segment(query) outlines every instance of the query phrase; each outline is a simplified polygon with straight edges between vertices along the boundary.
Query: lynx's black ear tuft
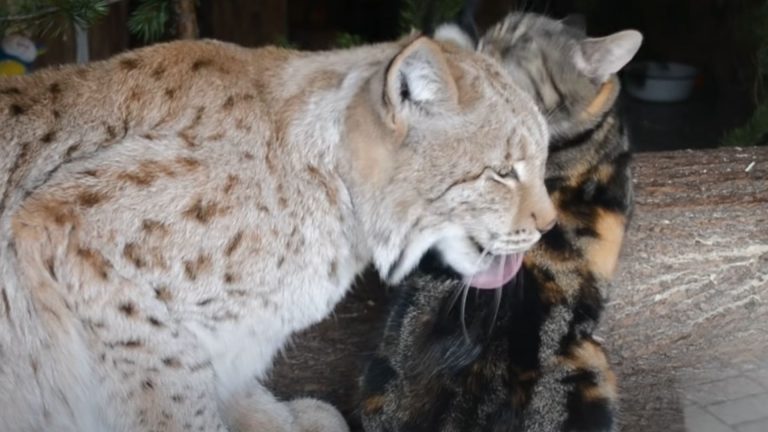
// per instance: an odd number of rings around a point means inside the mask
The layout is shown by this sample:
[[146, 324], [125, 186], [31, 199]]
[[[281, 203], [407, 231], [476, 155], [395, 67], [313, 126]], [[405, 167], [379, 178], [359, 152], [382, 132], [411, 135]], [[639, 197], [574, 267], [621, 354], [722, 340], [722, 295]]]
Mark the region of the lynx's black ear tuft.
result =
[[480, 2], [479, 0], [466, 0], [456, 20], [457, 23], [462, 30], [470, 37], [473, 42], [473, 46], [476, 46], [479, 39], [479, 34], [475, 20], [475, 15]]

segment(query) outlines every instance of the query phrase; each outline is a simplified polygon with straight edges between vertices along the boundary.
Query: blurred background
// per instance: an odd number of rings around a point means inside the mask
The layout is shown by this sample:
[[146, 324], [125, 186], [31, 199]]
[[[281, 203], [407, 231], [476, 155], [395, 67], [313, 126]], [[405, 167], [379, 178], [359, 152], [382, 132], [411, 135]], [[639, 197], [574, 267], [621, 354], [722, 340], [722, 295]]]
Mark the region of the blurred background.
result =
[[[542, 12], [558, 18], [578, 13], [585, 20], [591, 35], [603, 35], [626, 28], [639, 29], [645, 36], [645, 42], [634, 63], [625, 72], [625, 89], [632, 90], [633, 82], [646, 88], [634, 88], [634, 97], [624, 97], [622, 106], [628, 116], [634, 145], [639, 151], [730, 146], [762, 145], [768, 142], [768, 111], [765, 82], [768, 75], [768, 0], [484, 0], [476, 17], [481, 30], [497, 21], [509, 10], [526, 10]], [[249, 46], [272, 44], [313, 50], [347, 46], [396, 38], [418, 23], [422, 0], [0, 0], [0, 33], [5, 37], [24, 36], [39, 49], [37, 58], [21, 63], [25, 70], [70, 62], [102, 59], [125, 50], [164, 40], [199, 37], [214, 38]], [[461, 6], [463, 0], [441, 0], [438, 12], [447, 17]], [[0, 62], [0, 73], [19, 72], [18, 65], [3, 67]], [[15, 59], [5, 48], [0, 57]]]
[[[637, 312], [637, 319], [607, 319], [608, 327], [626, 337], [612, 355], [622, 374], [624, 431], [768, 432], [768, 365], [764, 346], [751, 346], [734, 339], [765, 340], [765, 319], [744, 323], [766, 309], [751, 300], [765, 294], [768, 244], [744, 251], [743, 244], [765, 240], [764, 228], [756, 228], [764, 216], [765, 188], [762, 160], [751, 173], [740, 147], [768, 144], [768, 0], [482, 0], [476, 18], [481, 31], [503, 18], [511, 10], [536, 11], [558, 18], [576, 14], [583, 19], [591, 36], [600, 36], [628, 28], [640, 29], [646, 39], [634, 61], [623, 72], [624, 89], [620, 103], [626, 115], [633, 146], [638, 152], [731, 147], [719, 153], [648, 154], [640, 171], [645, 174], [640, 205], [629, 247], [640, 257], [622, 279], [641, 287], [650, 272], [659, 277], [658, 291], [648, 293], [625, 290], [624, 300], [648, 313]], [[59, 64], [104, 59], [122, 51], [177, 38], [213, 38], [253, 47], [271, 44], [300, 49], [317, 50], [395, 39], [420, 24], [421, 0], [0, 0], [0, 78]], [[335, 317], [369, 314], [361, 319], [372, 323], [371, 310], [386, 311], [380, 298], [359, 297], [366, 294], [383, 296], [381, 289], [353, 294]], [[721, 250], [700, 263], [703, 268], [725, 269], [716, 279], [707, 279], [706, 269], [694, 273], [668, 258], [703, 250]], [[327, 357], [341, 358], [338, 348], [349, 342], [331, 319], [313, 340], [335, 340]], [[654, 339], [666, 334], [651, 317], [662, 318], [661, 323], [683, 323], [679, 338], [653, 349]], [[454, 16], [464, 0], [438, 0], [437, 20]], [[340, 371], [321, 363], [328, 382], [337, 383]], [[293, 382], [303, 363], [285, 370], [283, 382]], [[744, 308], [721, 308], [732, 296], [740, 302], [748, 295]], [[301, 392], [324, 396], [322, 385], [308, 387], [302, 383]], [[696, 236], [729, 231], [708, 243]], [[726, 191], [735, 186], [742, 192], [712, 195], [712, 191]], [[739, 251], [760, 254], [759, 260], [739, 255]], [[686, 241], [691, 245], [686, 251], [671, 248]], [[658, 203], [658, 196], [675, 198], [674, 202]], [[678, 199], [688, 188], [693, 192]]]

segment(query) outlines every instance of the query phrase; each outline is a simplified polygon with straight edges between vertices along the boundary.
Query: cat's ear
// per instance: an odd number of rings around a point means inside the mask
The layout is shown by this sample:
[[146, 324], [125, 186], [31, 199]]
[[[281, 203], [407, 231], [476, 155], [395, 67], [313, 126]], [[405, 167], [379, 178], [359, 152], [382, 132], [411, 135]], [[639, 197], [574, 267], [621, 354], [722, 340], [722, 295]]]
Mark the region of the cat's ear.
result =
[[582, 14], [570, 14], [562, 19], [562, 23], [567, 26], [581, 31], [586, 33], [587, 27], [586, 21], [586, 17]]
[[643, 39], [642, 34], [634, 30], [625, 30], [608, 36], [597, 38], [588, 38], [581, 41], [574, 54], [574, 60], [577, 67], [588, 76], [601, 82], [606, 81], [611, 75], [616, 73], [632, 59], [639, 49]]
[[441, 25], [435, 30], [434, 39], [444, 42], [451, 43], [467, 50], [474, 51], [476, 47], [477, 42], [473, 36], [458, 24], [451, 23]]
[[440, 47], [427, 37], [420, 37], [409, 44], [392, 59], [386, 71], [384, 83], [384, 96], [388, 120], [394, 129], [400, 129], [409, 123], [410, 117], [452, 108], [458, 104], [458, 92], [456, 83], [450, 72], [445, 56]]
[[[430, 35], [436, 40], [455, 44], [461, 48], [473, 51], [476, 49], [479, 40], [477, 27], [474, 18], [479, 2], [478, 0], [464, 0], [464, 3], [457, 15], [448, 22], [442, 24], [432, 31], [434, 25], [430, 20], [435, 13], [429, 12], [430, 17], [426, 21], [423, 27], [425, 34]], [[436, 2], [427, 0], [427, 11], [433, 11], [435, 7]]]

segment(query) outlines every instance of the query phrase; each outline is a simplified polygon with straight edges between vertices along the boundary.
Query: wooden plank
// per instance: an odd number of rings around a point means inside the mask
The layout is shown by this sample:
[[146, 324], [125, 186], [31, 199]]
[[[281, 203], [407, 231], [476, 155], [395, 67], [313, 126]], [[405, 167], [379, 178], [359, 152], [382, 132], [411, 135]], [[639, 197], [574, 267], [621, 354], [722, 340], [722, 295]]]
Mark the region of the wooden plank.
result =
[[280, 36], [284, 36], [287, 31], [287, 0], [264, 0], [260, 1], [242, 0], [234, 1], [214, 1], [211, 6], [212, 12], [211, 21], [213, 36], [217, 39], [236, 43], [245, 46], [258, 46], [276, 42]]
[[[688, 383], [742, 368], [756, 362], [768, 362], [768, 148], [731, 148], [703, 151], [682, 151], [640, 154], [635, 157], [636, 210], [623, 251], [622, 262], [600, 335], [605, 338], [612, 360], [621, 378], [623, 431], [683, 430], [682, 397]], [[384, 320], [389, 296], [372, 273], [337, 308], [333, 316], [301, 335], [278, 362], [271, 385], [281, 397], [314, 396], [333, 402], [354, 422], [356, 382], [367, 354], [375, 348], [377, 337]]]

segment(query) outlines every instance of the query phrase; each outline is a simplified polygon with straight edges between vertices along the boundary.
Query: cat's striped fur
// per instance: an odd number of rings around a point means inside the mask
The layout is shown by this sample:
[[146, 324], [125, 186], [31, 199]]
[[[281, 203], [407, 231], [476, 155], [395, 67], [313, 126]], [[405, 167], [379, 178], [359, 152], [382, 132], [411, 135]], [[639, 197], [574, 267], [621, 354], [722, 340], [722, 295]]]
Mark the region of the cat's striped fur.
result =
[[533, 95], [547, 116], [552, 135], [546, 178], [548, 189], [558, 210], [559, 225], [542, 236], [540, 243], [526, 254], [522, 272], [501, 291], [465, 290], [459, 277], [443, 264], [438, 254], [429, 255], [422, 263], [420, 272], [402, 283], [379, 348], [369, 364], [362, 380], [361, 416], [367, 432], [444, 431], [614, 431], [617, 426], [617, 384], [605, 352], [593, 334], [598, 323], [632, 209], [632, 189], [628, 141], [615, 105], [620, 86], [615, 74], [638, 50], [641, 37], [638, 32], [622, 32], [601, 39], [587, 38], [582, 31], [543, 16], [527, 13], [514, 13], [484, 34], [477, 48], [498, 59], [519, 85]]

